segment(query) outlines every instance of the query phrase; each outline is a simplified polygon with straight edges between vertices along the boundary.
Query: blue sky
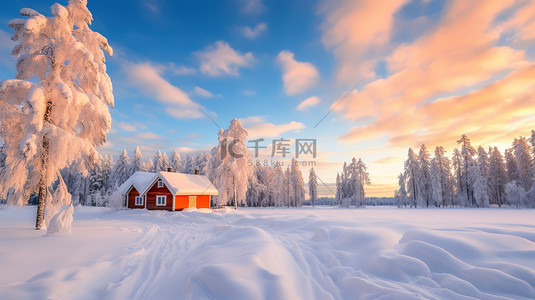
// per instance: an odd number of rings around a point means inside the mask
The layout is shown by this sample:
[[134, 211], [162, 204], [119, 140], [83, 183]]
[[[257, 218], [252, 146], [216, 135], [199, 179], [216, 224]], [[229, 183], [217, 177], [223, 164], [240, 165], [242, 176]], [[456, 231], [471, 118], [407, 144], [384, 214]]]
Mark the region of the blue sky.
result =
[[[392, 195], [407, 149], [425, 143], [431, 151], [439, 144], [451, 149], [455, 144], [455, 138], [464, 133], [474, 136], [474, 144], [507, 145], [514, 136], [528, 134], [533, 124], [533, 109], [521, 101], [531, 86], [523, 85], [512, 96], [514, 105], [499, 108], [519, 117], [514, 125], [509, 117], [490, 124], [481, 124], [493, 111], [478, 117], [463, 116], [456, 120], [439, 109], [448, 102], [479, 110], [489, 104], [474, 98], [473, 94], [489, 92], [494, 85], [518, 84], [518, 77], [529, 75], [533, 54], [532, 37], [529, 33], [535, 15], [533, 1], [504, 1], [497, 3], [431, 0], [359, 1], [304, 1], [231, 0], [227, 1], [181, 1], [159, 0], [110, 1], [88, 0], [88, 6], [94, 17], [92, 28], [107, 37], [116, 54], [106, 62], [114, 86], [115, 106], [112, 110], [113, 126], [102, 152], [117, 155], [124, 147], [131, 153], [137, 144], [147, 159], [158, 149], [168, 152], [178, 148], [184, 156], [191, 151], [208, 150], [217, 142], [218, 125], [226, 129], [231, 118], [238, 117], [254, 138], [265, 137], [267, 146], [273, 138], [316, 138], [318, 144], [317, 173], [326, 183], [332, 183], [343, 162], [359, 156], [368, 164], [374, 185], [368, 189], [370, 195]], [[0, 78], [13, 78], [15, 61], [9, 55], [11, 30], [6, 23], [17, 16], [21, 7], [29, 7], [47, 15], [53, 2], [20, 0], [4, 3], [0, 16], [0, 67]], [[315, 128], [316, 124], [331, 108], [335, 109]], [[472, 38], [463, 37], [465, 30]], [[347, 92], [347, 96], [332, 107]]]

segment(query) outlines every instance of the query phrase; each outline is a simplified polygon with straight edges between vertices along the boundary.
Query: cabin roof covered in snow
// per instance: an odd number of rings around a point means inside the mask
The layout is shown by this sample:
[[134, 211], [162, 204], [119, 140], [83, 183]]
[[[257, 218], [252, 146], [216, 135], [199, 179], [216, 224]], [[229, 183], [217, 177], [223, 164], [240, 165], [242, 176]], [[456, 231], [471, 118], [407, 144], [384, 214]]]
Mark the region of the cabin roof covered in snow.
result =
[[218, 193], [217, 189], [213, 186], [206, 176], [200, 175], [196, 175], [161, 171], [154, 175], [149, 183], [140, 194], [145, 194], [159, 178], [161, 179], [172, 194], [177, 195], [217, 195]]
[[136, 171], [133, 175], [124, 182], [119, 188], [119, 190], [123, 195], [129, 192], [131, 186], [133, 185], [136, 190], [141, 194], [141, 193], [153, 179], [154, 178], [156, 174], [154, 173], [148, 172]]

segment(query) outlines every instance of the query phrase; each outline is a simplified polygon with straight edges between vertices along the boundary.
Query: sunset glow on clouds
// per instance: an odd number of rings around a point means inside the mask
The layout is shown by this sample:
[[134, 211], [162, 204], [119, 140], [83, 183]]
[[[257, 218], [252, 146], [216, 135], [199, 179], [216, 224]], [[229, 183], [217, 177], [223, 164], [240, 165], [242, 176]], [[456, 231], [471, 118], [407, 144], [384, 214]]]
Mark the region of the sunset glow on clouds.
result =
[[[373, 185], [366, 189], [370, 195], [392, 195], [409, 146], [418, 149], [423, 142], [431, 152], [438, 145], [444, 146], [450, 155], [461, 134], [468, 134], [474, 145], [508, 147], [515, 137], [528, 135], [535, 126], [534, 80], [535, 76], [535, 0], [470, 1], [466, 0], [366, 0], [264, 1], [259, 0], [209, 1], [156, 1], [136, 0], [126, 9], [119, 3], [96, 0], [89, 0], [87, 4], [95, 17], [93, 28], [107, 37], [117, 54], [106, 62], [114, 87], [116, 103], [109, 142], [101, 151], [117, 155], [125, 146], [129, 153], [138, 145], [147, 159], [158, 149], [169, 152], [175, 149], [208, 150], [216, 143], [219, 127], [226, 128], [233, 117], [239, 118], [249, 131], [249, 138], [313, 138], [318, 140], [317, 175], [328, 185], [332, 185], [344, 162], [359, 156], [367, 164]], [[12, 45], [7, 21], [18, 16], [21, 4], [13, 1], [6, 4], [0, 16], [4, 26], [0, 28], [0, 74], [4, 78], [13, 77], [15, 65], [9, 54]], [[32, 0], [26, 5], [48, 13], [50, 2]], [[329, 194], [329, 189], [324, 187], [322, 194]]]
[[[443, 15], [426, 33], [415, 38], [412, 43], [390, 44], [391, 50], [383, 55], [369, 58], [363, 63], [384, 60], [388, 67], [388, 77], [371, 80], [360, 90], [353, 91], [347, 99], [335, 108], [347, 118], [354, 120], [366, 117], [372, 119], [367, 125], [352, 128], [339, 137], [344, 142], [362, 141], [386, 134], [389, 146], [405, 148], [423, 143], [434, 145], [453, 146], [457, 137], [463, 132], [484, 144], [509, 142], [512, 136], [527, 133], [524, 126], [535, 113], [533, 102], [533, 64], [526, 51], [516, 40], [527, 35], [523, 32], [529, 28], [528, 22], [516, 19], [526, 19], [526, 11], [531, 9], [531, 16], [535, 17], [533, 6], [518, 6], [500, 21], [499, 16], [514, 7], [515, 1], [453, 1], [445, 4]], [[503, 40], [510, 33], [514, 41]], [[390, 19], [384, 21], [389, 24], [393, 24]]]

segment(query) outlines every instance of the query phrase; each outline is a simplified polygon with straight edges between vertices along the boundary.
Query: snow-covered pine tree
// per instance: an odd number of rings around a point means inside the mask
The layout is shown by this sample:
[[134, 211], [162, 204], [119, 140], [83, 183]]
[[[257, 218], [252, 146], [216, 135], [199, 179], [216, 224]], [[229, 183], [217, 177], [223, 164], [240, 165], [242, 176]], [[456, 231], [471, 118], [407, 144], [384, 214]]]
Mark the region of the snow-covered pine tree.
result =
[[[86, 6], [88, 1], [70, 0], [66, 7], [57, 3], [51, 6], [52, 17], [46, 17], [33, 9], [23, 8], [20, 12], [26, 19], [12, 19], [8, 25], [15, 30], [12, 40], [18, 41], [11, 54], [18, 59], [16, 79], [3, 80], [0, 84], [0, 121], [2, 125], [0, 136], [6, 148], [6, 166], [1, 176], [1, 194], [5, 195], [9, 191], [8, 204], [24, 205], [30, 193], [38, 192], [39, 198], [36, 219], [36, 229], [42, 229], [48, 188], [56, 179], [60, 170], [82, 156], [94, 156], [97, 147], [105, 143], [107, 134], [111, 126], [111, 117], [109, 111], [114, 102], [111, 81], [106, 72], [104, 50], [111, 56], [112, 50], [107, 41], [101, 34], [92, 31], [89, 27], [93, 18]], [[37, 83], [28, 80], [36, 77]]]
[[182, 172], [182, 163], [180, 154], [178, 150], [176, 149], [172, 152], [170, 162], [170, 167], [176, 172]]
[[456, 191], [453, 205], [464, 205], [468, 201], [466, 198], [466, 189], [463, 170], [463, 161], [461, 152], [456, 148], [453, 150], [452, 163], [455, 175], [455, 191]]
[[162, 156], [162, 171], [167, 171], [169, 169], [170, 165], [169, 159], [166, 153], [164, 152]]
[[314, 208], [317, 198], [317, 185], [318, 187], [317, 179], [314, 168], [311, 168], [309, 174], [309, 193], [311, 204]]
[[489, 188], [490, 199], [491, 203], [496, 204], [501, 207], [506, 201], [505, 196], [505, 186], [508, 182], [508, 178], [506, 169], [503, 157], [498, 148], [494, 147], [491, 153], [489, 160], [489, 174], [492, 174], [489, 177]]
[[514, 155], [513, 149], [507, 149], [505, 152], [505, 160], [508, 179], [508, 182], [516, 181], [520, 178], [518, 178], [518, 174], [519, 174], [517, 170], [518, 169], [516, 159]]
[[208, 167], [208, 165], [211, 159], [211, 155], [208, 153], [202, 152], [198, 154], [195, 159], [195, 169], [198, 170], [200, 175], [205, 175]]
[[446, 207], [447, 205], [451, 205], [452, 201], [451, 200], [453, 190], [451, 174], [450, 163], [449, 159], [446, 157], [444, 148], [440, 146], [435, 148], [434, 158], [431, 161], [432, 192], [432, 193], [435, 206], [439, 206]]
[[143, 165], [145, 165], [144, 169], [148, 171], [146, 172], [152, 172], [154, 167], [154, 164], [151, 158], [149, 158], [145, 164]]
[[90, 205], [95, 205], [96, 203], [95, 198], [96, 200], [96, 194], [100, 195], [101, 191], [104, 187], [104, 181], [102, 169], [103, 169], [103, 160], [100, 155], [88, 159], [87, 162], [89, 166], [89, 185], [88, 192], [90, 196]]
[[512, 147], [516, 162], [517, 170], [517, 180], [520, 185], [527, 191], [529, 191], [532, 185], [533, 179], [533, 175], [532, 171], [533, 161], [531, 155], [531, 150], [529, 145], [527, 139], [523, 137], [520, 137], [514, 140]]
[[283, 181], [283, 186], [284, 196], [283, 200], [285, 206], [290, 207], [290, 206], [293, 201], [293, 191], [291, 175], [290, 167], [288, 166], [284, 172]]
[[408, 193], [410, 197], [410, 207], [417, 207], [419, 197], [418, 193], [419, 191], [418, 182], [421, 175], [420, 171], [419, 160], [418, 156], [414, 152], [411, 147], [409, 148], [408, 157], [404, 164], [404, 176], [407, 182], [407, 187]]
[[488, 180], [489, 172], [489, 156], [488, 154], [482, 146], [479, 146], [477, 150], [477, 164], [480, 169], [480, 171], [481, 175], [486, 179], [484, 180]]
[[357, 200], [357, 206], [360, 207], [364, 206], [366, 196], [364, 186], [366, 185], [370, 185], [371, 183], [369, 176], [369, 173], [367, 172], [367, 168], [363, 161], [359, 158], [359, 159], [356, 164], [356, 174], [358, 183], [357, 185], [357, 189], [355, 193], [355, 197]]
[[341, 197], [341, 188], [342, 190], [340, 175], [341, 174], [337, 173], [336, 180], [336, 193], [335, 197], [338, 204], [341, 208], [342, 203], [341, 202], [342, 198]]
[[134, 151], [134, 157], [131, 164], [130, 170], [130, 174], [133, 174], [138, 171], [146, 171], [144, 164], [143, 164], [141, 151], [137, 145]]
[[284, 178], [285, 179], [284, 171], [283, 171], [281, 166], [278, 162], [274, 168], [274, 172], [270, 186], [272, 190], [273, 195], [274, 199], [274, 205], [280, 207], [285, 205], [285, 192], [284, 188], [285, 184]]
[[464, 181], [467, 202], [466, 203], [467, 206], [475, 206], [476, 204], [473, 195], [474, 191], [473, 186], [473, 182], [470, 181], [469, 170], [470, 166], [474, 165], [475, 163], [473, 156], [475, 155], [476, 151], [471, 145], [471, 141], [466, 134], [463, 134], [457, 143], [461, 145], [461, 151], [463, 166], [462, 172], [466, 175], [464, 177]]
[[525, 204], [529, 201], [527, 193], [523, 187], [515, 181], [513, 181], [506, 184], [505, 189], [505, 193], [508, 204], [513, 206], [520, 207], [525, 207]]
[[418, 185], [420, 187], [419, 192], [421, 204], [422, 206], [429, 207], [430, 204], [432, 204], [432, 198], [433, 194], [432, 189], [431, 166], [430, 160], [430, 156], [425, 145], [426, 144], [422, 144], [419, 153], [419, 157], [420, 175]]
[[[220, 132], [219, 140], [220, 142], [212, 152], [220, 155], [221, 162], [217, 169], [210, 171], [214, 179], [214, 184], [219, 192], [218, 198], [221, 203], [232, 203], [236, 209], [239, 204], [244, 204], [248, 183], [248, 179], [253, 169], [249, 165], [249, 157], [245, 144], [246, 138], [248, 134], [238, 119], [233, 118], [228, 129]], [[224, 153], [227, 155], [222, 155]]]
[[158, 150], [154, 156], [152, 172], [156, 173], [161, 171], [165, 171], [164, 167], [163, 156], [160, 150]]
[[401, 172], [398, 177], [398, 180], [399, 188], [397, 191], [398, 200], [396, 204], [397, 204], [398, 207], [402, 207], [400, 206], [406, 207], [408, 204], [408, 198], [406, 186], [405, 177]]
[[114, 189], [118, 187], [127, 180], [130, 176], [130, 171], [131, 169], [128, 155], [126, 149], [123, 149], [123, 151], [119, 157], [119, 158], [116, 163], [112, 174], [112, 183], [115, 188]]
[[300, 171], [299, 165], [296, 159], [292, 157], [291, 164], [291, 178], [293, 190], [293, 201], [292, 206], [297, 207], [301, 207], [303, 202], [305, 201], [305, 189], [304, 185], [305, 185], [301, 170]]
[[478, 207], [488, 207], [490, 202], [489, 203], [488, 188], [488, 184], [486, 178], [481, 174], [481, 170], [477, 164], [472, 164], [469, 168], [469, 172], [468, 174], [469, 180], [472, 184], [473, 190], [473, 197], [474, 205]]
[[114, 166], [113, 157], [110, 155], [106, 155], [103, 162], [102, 167], [102, 173], [103, 187], [103, 191], [102, 191], [104, 195], [107, 195], [114, 191], [113, 188], [114, 188], [111, 184], [111, 175], [113, 171]]

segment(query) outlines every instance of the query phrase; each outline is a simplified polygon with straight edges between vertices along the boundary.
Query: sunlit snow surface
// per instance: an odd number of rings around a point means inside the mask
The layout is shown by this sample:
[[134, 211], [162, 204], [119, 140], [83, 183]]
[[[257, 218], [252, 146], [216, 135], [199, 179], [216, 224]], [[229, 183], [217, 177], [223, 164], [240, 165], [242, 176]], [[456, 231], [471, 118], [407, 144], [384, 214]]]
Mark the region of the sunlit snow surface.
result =
[[91, 208], [76, 209], [72, 235], [50, 235], [32, 230], [35, 208], [27, 207], [18, 211], [12, 208], [0, 210], [0, 294], [3, 299], [304, 299], [535, 299], [535, 210], [491, 209], [407, 209], [385, 208], [347, 209], [329, 208], [273, 209], [249, 209], [209, 211], [167, 212], [132, 210], [110, 213], [103, 209]]

